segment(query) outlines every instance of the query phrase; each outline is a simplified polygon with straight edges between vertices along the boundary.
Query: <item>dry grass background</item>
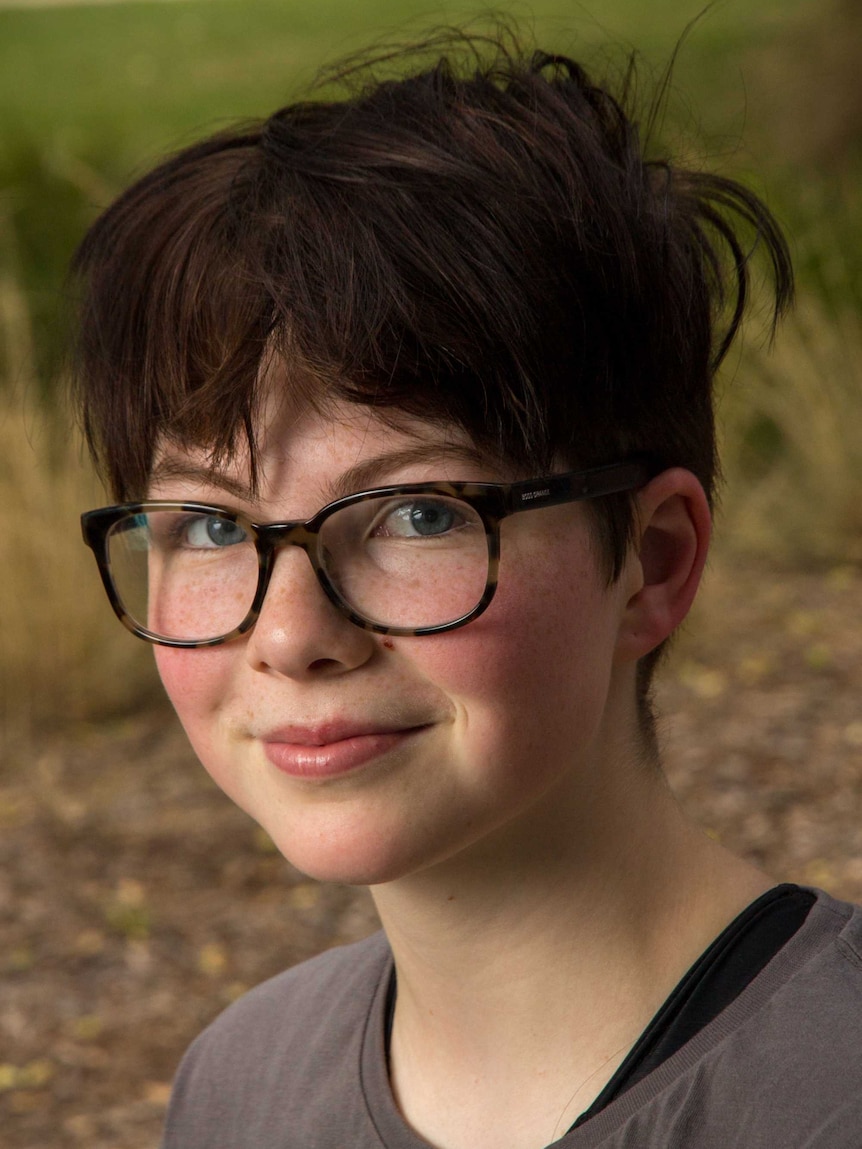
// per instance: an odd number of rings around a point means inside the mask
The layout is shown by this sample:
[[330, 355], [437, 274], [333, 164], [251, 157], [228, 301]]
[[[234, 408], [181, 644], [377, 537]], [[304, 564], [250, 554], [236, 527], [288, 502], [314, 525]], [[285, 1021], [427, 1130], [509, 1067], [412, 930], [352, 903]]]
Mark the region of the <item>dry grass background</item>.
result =
[[776, 563], [809, 566], [843, 562], [862, 563], [862, 316], [847, 305], [835, 312], [815, 294], [803, 291], [790, 318], [783, 325], [773, 346], [747, 350], [732, 379], [721, 386], [720, 431], [726, 481], [717, 549]]
[[82, 543], [78, 520], [81, 511], [106, 501], [60, 394], [49, 404], [36, 399], [39, 389], [31, 376], [32, 336], [24, 295], [11, 275], [0, 276], [0, 348], [3, 354], [0, 382], [0, 705], [0, 750], [58, 727], [126, 710], [154, 687], [148, 652], [122, 640], [125, 636], [105, 606], [93, 559]]

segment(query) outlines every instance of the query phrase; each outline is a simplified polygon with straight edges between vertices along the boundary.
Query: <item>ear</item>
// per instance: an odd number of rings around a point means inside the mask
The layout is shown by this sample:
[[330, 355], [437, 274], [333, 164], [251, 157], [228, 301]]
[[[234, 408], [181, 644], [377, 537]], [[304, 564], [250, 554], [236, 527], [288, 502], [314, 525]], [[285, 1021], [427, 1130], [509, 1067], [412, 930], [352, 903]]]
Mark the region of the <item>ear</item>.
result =
[[681, 468], [672, 468], [656, 476], [637, 496], [637, 538], [624, 575], [631, 589], [618, 635], [617, 654], [624, 661], [637, 660], [655, 648], [675, 630], [687, 615], [699, 586], [706, 559], [711, 531], [711, 515], [704, 491], [699, 481], [691, 472]]

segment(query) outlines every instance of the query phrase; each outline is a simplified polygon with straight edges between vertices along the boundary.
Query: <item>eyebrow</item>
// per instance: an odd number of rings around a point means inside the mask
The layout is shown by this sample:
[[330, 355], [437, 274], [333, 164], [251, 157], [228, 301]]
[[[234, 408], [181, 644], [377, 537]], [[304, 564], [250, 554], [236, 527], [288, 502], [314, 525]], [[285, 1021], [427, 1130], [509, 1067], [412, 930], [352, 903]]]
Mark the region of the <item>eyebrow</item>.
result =
[[335, 499], [380, 485], [387, 474], [407, 465], [452, 461], [473, 465], [488, 465], [488, 461], [476, 448], [466, 444], [444, 444], [436, 443], [413, 445], [364, 460], [347, 469], [331, 485], [330, 492], [331, 498]]
[[[470, 444], [432, 443], [412, 445], [363, 460], [349, 468], [330, 483], [327, 502], [380, 485], [387, 474], [407, 465], [452, 461], [472, 465], [489, 466], [487, 457]], [[168, 479], [180, 478], [213, 487], [247, 503], [255, 503], [260, 496], [248, 484], [214, 467], [196, 464], [182, 458], [166, 456], [153, 466], [150, 482], [156, 484]]]
[[179, 478], [216, 488], [244, 501], [251, 502], [254, 498], [254, 492], [250, 486], [215, 468], [194, 464], [178, 457], [164, 456], [158, 463], [154, 464], [150, 477], [150, 486], [169, 479]]

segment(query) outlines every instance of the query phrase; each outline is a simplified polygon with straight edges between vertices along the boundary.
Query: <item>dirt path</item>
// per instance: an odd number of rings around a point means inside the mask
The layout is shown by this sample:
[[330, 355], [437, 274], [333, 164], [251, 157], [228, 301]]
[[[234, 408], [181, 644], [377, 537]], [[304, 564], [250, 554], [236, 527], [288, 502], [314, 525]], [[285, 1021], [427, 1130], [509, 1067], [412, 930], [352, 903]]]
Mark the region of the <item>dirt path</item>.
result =
[[[268, 841], [209, 784], [168, 717], [148, 715], [112, 729], [82, 731], [27, 751], [8, 749], [0, 773], [0, 1127], [6, 1149], [154, 1149], [174, 1067], [181, 1050], [210, 1018], [244, 989], [318, 949], [360, 936], [375, 927], [367, 895], [308, 882], [271, 851]], [[763, 865], [777, 877], [822, 885], [839, 895], [862, 901], [862, 573], [846, 568], [820, 574], [770, 573], [729, 563], [714, 572], [703, 603], [663, 677], [660, 694], [668, 775], [683, 804], [712, 833]]]

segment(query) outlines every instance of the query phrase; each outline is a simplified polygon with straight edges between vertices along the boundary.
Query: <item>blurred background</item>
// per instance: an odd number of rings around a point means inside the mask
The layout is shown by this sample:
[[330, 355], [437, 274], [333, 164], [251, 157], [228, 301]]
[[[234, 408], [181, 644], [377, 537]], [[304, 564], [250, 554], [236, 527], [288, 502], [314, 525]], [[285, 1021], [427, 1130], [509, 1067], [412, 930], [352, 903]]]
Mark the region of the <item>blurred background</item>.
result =
[[[424, 29], [477, 16], [475, 5], [421, 0], [182, 0], [83, 4], [0, 0], [0, 858], [0, 1128], [4, 1145], [130, 1149], [155, 1145], [174, 1065], [184, 1045], [215, 1012], [249, 985], [314, 951], [374, 928], [366, 896], [310, 883], [275, 855], [267, 839], [214, 792], [186, 749], [154, 676], [149, 649], [124, 633], [108, 608], [77, 526], [79, 512], [106, 501], [86, 458], [65, 400], [65, 267], [86, 226], [123, 186], [167, 152], [234, 119], [264, 114], [302, 93], [321, 64], [383, 37], [411, 38]], [[726, 481], [713, 566], [704, 597], [664, 674], [660, 690], [669, 773], [679, 795], [709, 831], [784, 877], [862, 899], [862, 675], [862, 182], [862, 6], [855, 0], [722, 0], [697, 21], [678, 56], [660, 135], [673, 153], [748, 181], [767, 200], [789, 233], [799, 279], [798, 305], [771, 349], [755, 320], [719, 380]], [[628, 52], [638, 50], [644, 99], [703, 0], [536, 0], [499, 6], [543, 47], [572, 54], [600, 73], [622, 71]]]

